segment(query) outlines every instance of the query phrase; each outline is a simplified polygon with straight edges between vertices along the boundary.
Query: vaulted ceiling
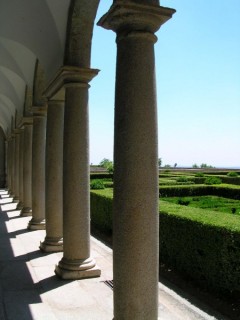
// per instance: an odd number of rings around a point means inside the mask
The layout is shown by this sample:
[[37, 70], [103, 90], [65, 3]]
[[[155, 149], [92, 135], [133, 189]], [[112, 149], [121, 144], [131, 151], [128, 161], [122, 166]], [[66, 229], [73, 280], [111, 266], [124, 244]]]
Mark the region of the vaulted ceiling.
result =
[[75, 64], [74, 58], [68, 55], [66, 61], [66, 56], [65, 47], [70, 46], [66, 36], [72, 32], [71, 28], [74, 25], [75, 30], [78, 34], [80, 45], [75, 46], [82, 52], [77, 52], [77, 57], [87, 55], [81, 60], [89, 64], [90, 57], [92, 30], [98, 4], [100, 0], [20, 0], [1, 0], [0, 3], [0, 125], [6, 134], [10, 133], [11, 129], [15, 127], [16, 123], [24, 114], [24, 109], [26, 93], [26, 87], [30, 92], [34, 91], [34, 80], [36, 68], [36, 62], [38, 61], [45, 74], [46, 84], [52, 79], [58, 70], [64, 63], [71, 64]]

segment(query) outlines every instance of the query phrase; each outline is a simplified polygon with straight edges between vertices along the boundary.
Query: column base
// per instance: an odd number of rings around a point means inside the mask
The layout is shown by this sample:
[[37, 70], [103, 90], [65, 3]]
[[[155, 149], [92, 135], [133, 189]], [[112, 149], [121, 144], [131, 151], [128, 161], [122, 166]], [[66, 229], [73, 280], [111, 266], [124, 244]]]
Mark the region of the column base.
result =
[[24, 206], [23, 204], [24, 203], [20, 201], [17, 206], [16, 209], [18, 210], [22, 210]]
[[39, 247], [41, 251], [46, 252], [62, 252], [63, 250], [63, 239], [61, 238], [49, 238], [47, 236], [43, 242], [40, 242], [40, 247]]
[[65, 280], [78, 280], [82, 279], [99, 277], [101, 274], [101, 270], [96, 266], [95, 261], [95, 260], [90, 257], [90, 258], [83, 260], [70, 260], [63, 258], [55, 268], [55, 274], [61, 278]]
[[32, 209], [29, 207], [23, 207], [23, 208], [20, 215], [21, 217], [32, 216]]
[[29, 222], [27, 229], [30, 230], [45, 230], [45, 220], [39, 221], [37, 221], [33, 219], [32, 218]]

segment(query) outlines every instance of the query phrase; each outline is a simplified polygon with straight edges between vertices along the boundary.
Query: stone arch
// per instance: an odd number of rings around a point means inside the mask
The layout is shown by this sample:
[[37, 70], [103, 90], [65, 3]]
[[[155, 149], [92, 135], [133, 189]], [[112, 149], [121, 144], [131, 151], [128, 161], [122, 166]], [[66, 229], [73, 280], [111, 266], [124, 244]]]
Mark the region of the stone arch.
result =
[[73, 66], [82, 67], [90, 67], [91, 53], [91, 48], [92, 38], [94, 23], [99, 3], [100, 0], [94, 0], [90, 1], [86, 0], [72, 0], [69, 10], [69, 14], [67, 30], [66, 46], [65, 49], [64, 64]]
[[1, 119], [1, 126], [5, 133], [7, 130], [7, 129], [11, 127], [11, 119], [13, 114], [14, 116], [15, 108], [10, 99], [9, 99], [4, 95], [0, 93], [0, 101]]
[[43, 106], [46, 104], [46, 100], [43, 94], [44, 91], [46, 87], [46, 84], [45, 71], [38, 60], [37, 59], [35, 66], [34, 76], [33, 85], [33, 105], [36, 106]]

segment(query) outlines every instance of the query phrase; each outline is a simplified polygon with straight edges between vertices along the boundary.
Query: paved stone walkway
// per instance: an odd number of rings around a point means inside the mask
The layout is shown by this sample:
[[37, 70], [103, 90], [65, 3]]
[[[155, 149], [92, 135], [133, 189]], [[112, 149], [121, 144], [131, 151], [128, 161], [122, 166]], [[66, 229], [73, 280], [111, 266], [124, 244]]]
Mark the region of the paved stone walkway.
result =
[[[20, 211], [16, 210], [16, 206], [4, 191], [0, 191], [1, 197], [0, 204], [1, 208], [0, 219], [0, 320], [108, 320], [113, 319], [113, 291], [104, 281], [113, 279], [112, 272], [112, 250], [93, 237], [91, 239], [92, 253], [102, 271], [101, 278], [72, 281], [67, 281], [57, 278], [54, 273], [54, 267], [62, 257], [62, 253], [44, 254], [39, 249], [39, 243], [45, 239], [45, 230], [33, 231], [26, 230], [30, 217], [19, 217]], [[159, 319], [166, 320], [212, 320], [216, 318], [203, 312], [160, 283], [159, 288]]]

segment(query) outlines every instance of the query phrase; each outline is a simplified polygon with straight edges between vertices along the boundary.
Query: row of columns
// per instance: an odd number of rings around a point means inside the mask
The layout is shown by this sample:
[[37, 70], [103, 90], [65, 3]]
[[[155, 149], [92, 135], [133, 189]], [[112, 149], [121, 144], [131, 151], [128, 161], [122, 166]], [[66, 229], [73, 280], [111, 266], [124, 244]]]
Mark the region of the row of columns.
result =
[[[79, 279], [100, 276], [100, 271], [90, 253], [90, 201], [89, 142], [88, 95], [89, 83], [99, 70], [70, 67], [64, 67], [59, 72], [56, 77], [46, 90], [46, 94], [49, 98], [47, 107], [42, 106], [32, 107], [32, 123], [29, 118], [27, 123], [23, 119], [18, 128], [13, 131], [8, 143], [8, 187], [14, 196], [14, 200], [18, 203], [18, 209], [21, 209], [21, 216], [32, 216], [28, 226], [28, 230], [35, 230], [46, 229], [46, 237], [40, 244], [40, 250], [47, 252], [63, 251], [63, 258], [56, 267], [55, 273], [63, 279]], [[58, 91], [62, 97], [58, 98]]]
[[[164, 22], [171, 18], [174, 10], [158, 6], [154, 3], [145, 5], [132, 2], [116, 1], [110, 10], [98, 24], [117, 33], [117, 61], [115, 111], [114, 156], [115, 170], [114, 174], [113, 235], [114, 306], [114, 320], [143, 319], [156, 320], [158, 315], [158, 163], [156, 98], [155, 79], [154, 44], [157, 39], [154, 34]], [[8, 146], [8, 185], [23, 208], [22, 215], [32, 215], [28, 228], [34, 230], [46, 228], [46, 237], [40, 245], [41, 250], [48, 252], [63, 251], [63, 257], [54, 270], [58, 276], [64, 279], [78, 279], [100, 276], [100, 271], [90, 253], [89, 137], [88, 100], [89, 83], [99, 71], [94, 69], [64, 66], [49, 85], [45, 93], [48, 98], [48, 107], [33, 107], [33, 131], [31, 139], [31, 123], [22, 126], [23, 133], [16, 129], [10, 139]], [[30, 157], [32, 147], [32, 163]]]

